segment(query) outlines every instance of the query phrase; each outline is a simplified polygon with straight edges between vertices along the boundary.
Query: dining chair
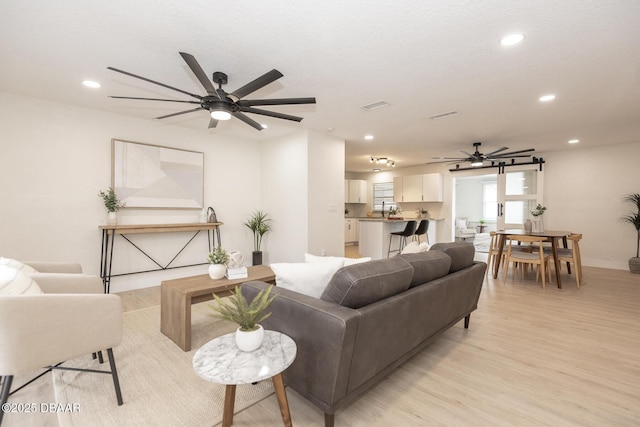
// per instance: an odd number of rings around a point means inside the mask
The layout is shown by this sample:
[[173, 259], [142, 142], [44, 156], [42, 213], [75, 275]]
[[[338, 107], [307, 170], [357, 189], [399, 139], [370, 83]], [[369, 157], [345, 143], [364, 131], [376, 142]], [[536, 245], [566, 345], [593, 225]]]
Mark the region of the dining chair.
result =
[[[499, 249], [499, 241], [500, 241], [499, 237], [495, 231], [490, 231], [490, 241], [488, 255], [487, 264], [487, 268], [485, 272], [485, 278], [488, 277], [488, 273], [491, 269], [492, 263], [495, 267], [496, 258], [498, 257]], [[503, 251], [499, 264], [502, 264], [504, 268], [504, 261], [506, 257], [506, 252]]]
[[[571, 242], [569, 248], [560, 247], [556, 248], [559, 262], [561, 267], [562, 262], [574, 263], [573, 264], [577, 288], [579, 288], [582, 280], [582, 268], [579, 245], [579, 242], [582, 238], [582, 234], [573, 233], [566, 237], [568, 241]], [[545, 253], [550, 254], [553, 248], [544, 247]]]
[[[549, 255], [545, 253], [542, 244], [547, 240], [543, 237], [523, 235], [508, 235], [507, 238], [509, 242], [506, 257], [504, 263], [504, 272], [503, 281], [506, 281], [509, 263], [513, 263], [512, 270], [512, 281], [515, 277], [515, 271], [518, 265], [520, 269], [520, 277], [523, 278], [523, 266], [528, 264], [537, 266], [536, 273], [536, 283], [540, 275], [542, 278], [542, 288], [545, 289], [545, 272], [551, 282], [551, 278], [549, 264]], [[530, 244], [532, 246], [538, 246], [538, 250], [529, 252], [522, 250], [513, 250], [513, 242]]]

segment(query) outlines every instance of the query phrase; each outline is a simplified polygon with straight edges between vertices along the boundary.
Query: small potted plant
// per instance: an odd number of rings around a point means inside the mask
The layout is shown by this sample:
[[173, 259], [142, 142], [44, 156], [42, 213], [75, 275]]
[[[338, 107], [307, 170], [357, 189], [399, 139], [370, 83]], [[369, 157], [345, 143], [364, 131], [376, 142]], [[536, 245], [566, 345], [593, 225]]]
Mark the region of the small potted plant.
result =
[[533, 223], [533, 227], [532, 232], [543, 232], [544, 230], [543, 219], [543, 215], [547, 208], [541, 205], [542, 204], [537, 204], [536, 208], [530, 212], [534, 218]]
[[236, 287], [234, 293], [226, 301], [214, 294], [213, 295], [218, 305], [210, 307], [216, 312], [211, 316], [239, 324], [235, 336], [237, 344], [241, 351], [250, 352], [259, 348], [264, 337], [264, 328], [259, 324], [271, 315], [271, 313], [264, 313], [275, 297], [270, 295], [273, 285], [260, 291], [249, 304], [242, 294], [239, 286]]
[[419, 211], [422, 218], [427, 219], [429, 214], [428, 210], [421, 208], [420, 207]]
[[635, 229], [637, 234], [636, 255], [629, 259], [629, 268], [631, 273], [640, 274], [640, 193], [630, 194], [624, 197], [622, 201], [630, 203], [634, 206], [634, 211], [622, 217], [621, 220], [630, 223]]
[[215, 280], [225, 277], [227, 265], [230, 259], [229, 254], [226, 250], [220, 247], [218, 247], [208, 254], [208, 258], [210, 265], [208, 271], [211, 278]]
[[108, 213], [108, 225], [117, 225], [117, 213], [121, 208], [125, 206], [125, 203], [119, 200], [113, 188], [109, 187], [107, 191], [100, 191], [98, 195], [103, 200], [104, 204], [107, 209]]
[[269, 218], [267, 213], [261, 210], [257, 210], [252, 214], [244, 224], [247, 227], [253, 232], [254, 238], [253, 265], [262, 265], [262, 255], [261, 246], [263, 235], [270, 231], [271, 231], [271, 219]]

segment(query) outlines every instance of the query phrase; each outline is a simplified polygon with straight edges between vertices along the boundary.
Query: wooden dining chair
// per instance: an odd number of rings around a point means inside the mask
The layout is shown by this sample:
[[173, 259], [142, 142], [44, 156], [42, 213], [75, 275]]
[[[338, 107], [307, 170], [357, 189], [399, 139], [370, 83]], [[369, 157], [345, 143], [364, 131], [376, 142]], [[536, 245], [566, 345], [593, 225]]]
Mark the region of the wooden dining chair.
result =
[[[504, 272], [503, 281], [506, 281], [509, 263], [513, 263], [512, 280], [515, 278], [515, 271], [518, 265], [520, 269], [520, 276], [523, 277], [523, 266], [529, 264], [537, 266], [536, 273], [536, 283], [540, 275], [542, 278], [542, 288], [545, 289], [545, 272], [551, 282], [551, 278], [549, 264], [549, 255], [545, 253], [542, 244], [547, 240], [543, 237], [523, 235], [508, 235], [507, 238], [509, 242], [506, 257], [504, 263]], [[537, 251], [514, 250], [513, 241], [519, 244], [526, 243], [532, 246], [538, 246]]]
[[[487, 267], [485, 273], [485, 278], [488, 277], [489, 272], [492, 268], [492, 263], [495, 268], [495, 263], [498, 256], [499, 250], [499, 237], [495, 231], [490, 231], [490, 241], [488, 255], [487, 263]], [[504, 261], [506, 257], [506, 252], [503, 251], [501, 258], [498, 262], [504, 266]]]
[[[582, 267], [580, 255], [579, 241], [582, 239], [582, 234], [573, 233], [566, 237], [570, 244], [569, 248], [560, 247], [556, 248], [559, 262], [561, 267], [562, 262], [573, 263], [573, 266], [576, 283], [578, 289], [582, 280]], [[551, 254], [552, 249], [544, 247], [544, 251], [548, 254]]]

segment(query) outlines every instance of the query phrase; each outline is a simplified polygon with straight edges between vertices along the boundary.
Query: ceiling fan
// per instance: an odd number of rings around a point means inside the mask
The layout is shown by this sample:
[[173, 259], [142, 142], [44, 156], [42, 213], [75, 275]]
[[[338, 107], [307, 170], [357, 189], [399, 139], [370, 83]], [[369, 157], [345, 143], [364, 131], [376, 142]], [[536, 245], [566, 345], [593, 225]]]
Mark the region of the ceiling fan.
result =
[[[228, 83], [228, 76], [222, 72], [214, 72], [210, 81], [207, 76], [192, 54], [180, 52], [180, 54], [208, 94], [204, 96], [198, 95], [143, 77], [108, 66], [107, 69], [149, 82], [187, 95], [198, 100], [181, 100], [150, 98], [118, 96], [110, 96], [111, 98], [145, 100], [186, 103], [200, 105], [196, 108], [165, 115], [156, 118], [161, 119], [203, 110], [210, 112], [211, 118], [208, 128], [215, 128], [220, 120], [228, 120], [233, 116], [260, 131], [264, 127], [244, 113], [257, 114], [282, 119], [300, 122], [303, 118], [286, 114], [255, 108], [254, 106], [300, 104], [315, 104], [317, 100], [313, 97], [252, 100], [243, 100], [244, 97], [273, 82], [284, 75], [275, 69], [274, 69], [230, 93], [222, 89], [222, 85]], [[218, 83], [217, 89], [213, 83]]]
[[464, 162], [470, 162], [472, 167], [477, 167], [482, 166], [485, 161], [498, 162], [511, 158], [511, 159], [518, 158], [531, 157], [533, 154], [523, 154], [535, 151], [533, 148], [508, 152], [503, 152], [509, 148], [507, 147], [502, 147], [489, 153], [485, 154], [479, 152], [479, 147], [481, 146], [481, 142], [474, 142], [475, 151], [473, 154], [463, 150], [459, 151], [468, 157], [452, 158], [454, 157], [434, 157], [434, 159], [441, 160], [441, 162], [431, 162], [434, 163], [448, 163], [452, 164]]

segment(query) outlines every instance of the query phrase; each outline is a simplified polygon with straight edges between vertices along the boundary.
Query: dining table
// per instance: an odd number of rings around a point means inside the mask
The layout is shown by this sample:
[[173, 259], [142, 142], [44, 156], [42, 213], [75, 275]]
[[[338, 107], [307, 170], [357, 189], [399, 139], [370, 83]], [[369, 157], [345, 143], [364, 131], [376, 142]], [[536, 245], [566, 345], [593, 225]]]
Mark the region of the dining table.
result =
[[[508, 229], [495, 231], [498, 239], [497, 244], [498, 249], [497, 260], [501, 260], [504, 246], [509, 235], [525, 235], [543, 237], [547, 238], [551, 245], [552, 252], [555, 268], [556, 280], [558, 288], [562, 290], [562, 286], [560, 274], [560, 263], [557, 252], [557, 246], [558, 240], [562, 239], [563, 247], [567, 249], [567, 237], [572, 233], [568, 231], [548, 230], [540, 232], [527, 232], [522, 229]], [[498, 276], [500, 262], [495, 262], [493, 276], [495, 280]], [[571, 274], [570, 265], [571, 264], [567, 263], [568, 272]]]

